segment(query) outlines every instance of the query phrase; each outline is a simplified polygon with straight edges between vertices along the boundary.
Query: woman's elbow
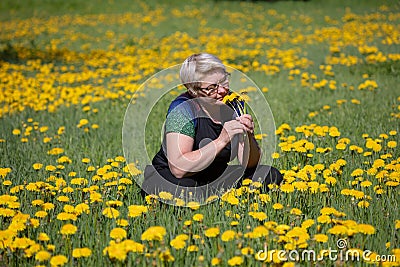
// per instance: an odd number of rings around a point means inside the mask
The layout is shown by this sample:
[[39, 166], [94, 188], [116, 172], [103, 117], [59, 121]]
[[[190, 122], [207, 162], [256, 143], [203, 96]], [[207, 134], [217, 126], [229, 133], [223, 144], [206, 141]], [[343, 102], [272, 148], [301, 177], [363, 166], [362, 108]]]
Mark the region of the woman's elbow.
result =
[[174, 166], [170, 165], [169, 168], [171, 172], [175, 177], [179, 179], [184, 177], [187, 172], [185, 172], [185, 171]]

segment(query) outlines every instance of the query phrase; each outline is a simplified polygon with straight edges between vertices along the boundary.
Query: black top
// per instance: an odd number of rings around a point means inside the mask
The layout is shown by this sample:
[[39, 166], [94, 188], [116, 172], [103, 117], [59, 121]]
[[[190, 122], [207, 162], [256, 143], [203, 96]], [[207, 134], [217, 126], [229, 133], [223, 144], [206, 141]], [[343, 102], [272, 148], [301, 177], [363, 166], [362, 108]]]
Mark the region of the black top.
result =
[[[169, 111], [177, 106], [177, 102], [181, 103], [185, 101], [186, 106], [190, 106], [192, 114], [196, 114], [193, 117], [195, 128], [195, 136], [192, 151], [194, 151], [206, 145], [213, 140], [215, 140], [220, 134], [223, 128], [223, 122], [233, 119], [233, 110], [226, 105], [221, 105], [220, 110], [220, 116], [222, 123], [217, 123], [207, 116], [201, 106], [195, 101], [186, 101], [189, 100], [195, 100], [186, 93], [181, 95], [171, 103]], [[208, 167], [201, 171], [188, 177], [189, 178], [195, 180], [199, 186], [204, 185], [213, 181], [219, 177], [225, 170], [229, 161], [236, 157], [236, 153], [231, 154], [231, 144], [228, 144], [216, 157], [212, 163]], [[168, 160], [164, 152], [163, 145], [153, 159], [152, 164], [161, 176], [173, 183], [176, 183], [177, 179], [171, 172], [168, 165]], [[164, 137], [164, 143], [165, 141], [165, 135]]]

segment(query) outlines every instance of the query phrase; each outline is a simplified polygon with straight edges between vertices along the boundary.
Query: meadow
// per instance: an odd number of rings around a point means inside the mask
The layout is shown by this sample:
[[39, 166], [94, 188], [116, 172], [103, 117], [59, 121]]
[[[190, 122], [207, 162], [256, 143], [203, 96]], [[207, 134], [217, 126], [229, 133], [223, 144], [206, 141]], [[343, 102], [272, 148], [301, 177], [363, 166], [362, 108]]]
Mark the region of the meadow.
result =
[[[0, 152], [0, 266], [361, 266], [400, 266], [400, 214], [399, 210], [400, 156], [399, 150], [400, 112], [400, 5], [398, 1], [332, 1], [172, 1], [161, 3], [154, 1], [77, 0], [65, 1], [5, 1], [0, 2]], [[141, 85], [157, 72], [180, 63], [188, 56], [197, 52], [209, 52], [221, 58], [225, 64], [242, 72], [257, 85], [267, 100], [274, 117], [274, 134], [258, 141], [275, 139], [275, 151], [266, 157], [273, 157], [273, 165], [285, 175], [283, 184], [265, 190], [248, 180], [240, 187], [205, 205], [175, 201], [176, 205], [162, 204], [165, 195], [142, 198], [136, 181], [143, 177], [143, 162], [126, 163], [122, 142], [122, 130], [127, 107], [145, 106], [150, 103], [149, 96], [141, 91]], [[168, 104], [183, 88], [179, 86], [161, 98], [145, 126], [146, 153], [151, 157], [160, 146], [160, 130]], [[155, 81], [154, 87], [163, 87], [163, 81]]]

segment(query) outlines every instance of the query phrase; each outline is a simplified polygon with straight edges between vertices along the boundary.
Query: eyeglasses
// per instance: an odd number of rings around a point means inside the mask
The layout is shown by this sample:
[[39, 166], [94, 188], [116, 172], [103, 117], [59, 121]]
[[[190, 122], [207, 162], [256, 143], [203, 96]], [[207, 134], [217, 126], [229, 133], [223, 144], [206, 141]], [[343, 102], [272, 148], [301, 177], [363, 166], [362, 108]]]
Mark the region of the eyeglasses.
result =
[[230, 73], [226, 73], [224, 79], [223, 79], [217, 83], [213, 84], [210, 85], [205, 88], [199, 88], [199, 90], [201, 90], [208, 96], [212, 95], [216, 93], [220, 86], [224, 89], [227, 90], [229, 90], [229, 82], [228, 78], [230, 75]]

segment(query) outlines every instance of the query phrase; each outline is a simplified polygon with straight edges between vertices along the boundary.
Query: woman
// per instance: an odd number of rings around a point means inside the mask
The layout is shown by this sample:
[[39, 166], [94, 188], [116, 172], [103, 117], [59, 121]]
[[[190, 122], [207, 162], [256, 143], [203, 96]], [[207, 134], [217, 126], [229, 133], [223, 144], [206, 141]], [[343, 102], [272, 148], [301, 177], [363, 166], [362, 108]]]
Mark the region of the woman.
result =
[[[240, 178], [252, 176], [260, 160], [261, 152], [254, 135], [254, 123], [251, 115], [247, 114], [239, 115], [234, 110], [223, 103], [223, 99], [229, 94], [229, 76], [223, 63], [213, 55], [205, 53], [189, 56], [181, 66], [180, 77], [187, 91], [176, 98], [170, 105], [165, 123], [165, 132], [162, 147], [153, 159], [152, 166], [146, 167], [142, 195], [166, 191], [176, 196], [187, 196], [187, 191], [192, 196], [195, 189], [204, 188], [196, 191], [204, 197], [222, 192], [235, 185]], [[282, 175], [275, 168], [264, 166], [266, 184], [273, 182], [278, 183], [282, 182]], [[235, 158], [239, 160], [240, 166], [227, 165]], [[182, 195], [182, 188], [187, 190]]]

